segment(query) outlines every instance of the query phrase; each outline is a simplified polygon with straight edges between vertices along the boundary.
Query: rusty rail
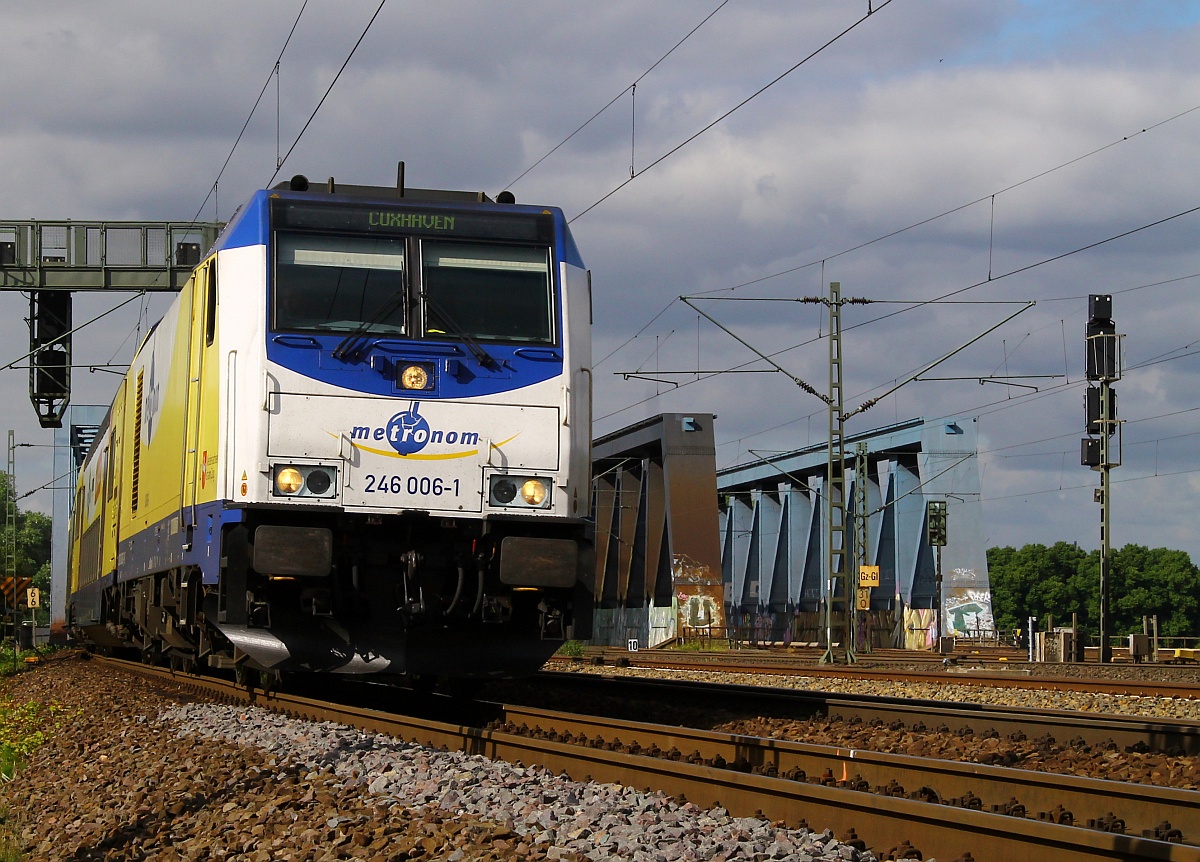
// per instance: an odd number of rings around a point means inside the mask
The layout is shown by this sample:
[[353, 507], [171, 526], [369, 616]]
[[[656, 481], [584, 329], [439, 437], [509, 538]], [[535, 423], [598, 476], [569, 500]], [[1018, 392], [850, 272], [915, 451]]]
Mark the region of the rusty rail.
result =
[[1056, 822], [1121, 824], [1131, 835], [1152, 832], [1167, 820], [1187, 843], [1200, 843], [1200, 792], [935, 759], [883, 753], [594, 717], [505, 705], [506, 730], [558, 741], [571, 740], [596, 747], [602, 738], [606, 744], [670, 759], [726, 763], [731, 769], [910, 799], [914, 793], [927, 801]]
[[[942, 656], [899, 650], [882, 650], [871, 654], [871, 666], [817, 666], [818, 652], [785, 655], [749, 651], [689, 653], [666, 650], [642, 650], [634, 652], [609, 648], [591, 648], [583, 660], [591, 665], [809, 677], [820, 679], [841, 678], [921, 683], [969, 685], [1139, 696], [1200, 698], [1200, 685], [1193, 681], [1125, 680], [1031, 675], [1017, 662], [958, 655], [961, 660], [980, 660], [988, 668], [944, 667]], [[556, 656], [546, 667], [552, 669], [577, 664], [577, 660]], [[930, 671], [901, 670], [887, 665], [930, 665]], [[1143, 665], [1139, 667], [1161, 669], [1163, 665]]]
[[1141, 745], [1152, 751], [1176, 751], [1191, 755], [1200, 754], [1200, 722], [1056, 710], [1047, 710], [869, 695], [850, 695], [795, 689], [630, 677], [617, 677], [584, 673], [541, 673], [536, 679], [556, 688], [582, 691], [619, 700], [635, 697], [646, 702], [671, 703], [685, 697], [702, 703], [738, 704], [740, 709], [772, 708], [800, 718], [816, 715], [887, 724], [898, 722], [910, 727], [919, 723], [931, 728], [943, 725], [951, 731], [994, 732], [1005, 735], [1021, 731], [1031, 738], [1047, 735], [1063, 741], [1079, 738], [1090, 744], [1103, 744], [1110, 740], [1122, 747]]

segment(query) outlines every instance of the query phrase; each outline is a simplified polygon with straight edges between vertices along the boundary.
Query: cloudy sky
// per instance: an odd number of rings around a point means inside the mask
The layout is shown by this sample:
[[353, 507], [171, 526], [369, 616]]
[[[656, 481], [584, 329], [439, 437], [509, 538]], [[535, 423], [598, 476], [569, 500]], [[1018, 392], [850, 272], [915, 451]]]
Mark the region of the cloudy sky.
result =
[[[989, 329], [1031, 300], [1037, 304], [927, 375], [947, 379], [910, 383], [850, 422], [853, 432], [912, 417], [977, 416], [987, 544], [1068, 541], [1098, 547], [1097, 475], [1078, 465], [1083, 419], [1083, 337], [1088, 293], [1112, 293], [1117, 331], [1124, 334], [1126, 374], [1118, 384], [1124, 464], [1115, 472], [1113, 541], [1184, 549], [1200, 562], [1200, 300], [1200, 6], [1188, 1], [893, 0], [524, 2], [300, 0], [189, 4], [109, 1], [5, 4], [0, 69], [0, 153], [6, 171], [0, 219], [225, 220], [252, 190], [295, 173], [359, 184], [390, 184], [402, 159], [412, 186], [515, 192], [519, 201], [562, 206], [594, 278], [597, 434], [663, 411], [716, 412], [719, 467], [824, 440], [825, 406], [780, 373], [747, 373], [771, 368], [696, 311], [698, 307], [794, 374], [824, 391], [828, 375], [825, 309], [791, 300], [823, 295], [835, 280], [844, 294], [882, 302], [843, 310], [845, 393], [852, 408]], [[49, 442], [27, 401], [27, 371], [0, 372], [4, 422], [18, 437], [17, 480], [22, 492], [53, 482]], [[75, 337], [76, 364], [127, 363], [139, 335], [166, 307], [162, 296], [136, 300]], [[1, 366], [25, 353], [27, 303], [18, 293], [0, 295]], [[74, 372], [74, 403], [108, 403], [116, 377], [84, 367]], [[129, 297], [88, 295], [75, 300], [77, 324]], [[48, 511], [50, 493], [38, 492], [21, 505]]]

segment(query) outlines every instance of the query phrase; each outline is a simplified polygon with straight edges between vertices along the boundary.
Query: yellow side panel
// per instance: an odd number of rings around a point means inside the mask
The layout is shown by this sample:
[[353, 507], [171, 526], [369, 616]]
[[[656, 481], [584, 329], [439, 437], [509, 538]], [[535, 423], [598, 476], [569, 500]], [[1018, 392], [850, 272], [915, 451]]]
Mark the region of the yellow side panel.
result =
[[130, 369], [125, 400], [125, 416], [122, 428], [124, 450], [121, 473], [121, 537], [126, 538], [178, 512], [180, 506], [185, 453], [184, 438], [191, 305], [194, 282], [189, 280], [154, 334], [154, 343], [143, 348]]
[[188, 411], [188, 467], [185, 478], [185, 503], [198, 505], [215, 501], [219, 496], [217, 481], [219, 473], [219, 349], [216, 321], [218, 297], [216, 258], [211, 258], [196, 270], [196, 287], [192, 299], [191, 366]]
[[123, 458], [124, 423], [125, 409], [125, 394], [128, 388], [128, 378], [121, 381], [114, 401], [110, 417], [111, 439], [110, 443], [109, 462], [104, 480], [107, 499], [104, 509], [105, 524], [102, 551], [105, 572], [112, 572], [116, 567], [119, 538], [118, 528], [121, 498], [121, 470]]
[[80, 527], [82, 520], [82, 491], [77, 487], [73, 509], [70, 536], [67, 595], [72, 595], [79, 589], [80, 583], [79, 563], [80, 559], [80, 550], [82, 531]]

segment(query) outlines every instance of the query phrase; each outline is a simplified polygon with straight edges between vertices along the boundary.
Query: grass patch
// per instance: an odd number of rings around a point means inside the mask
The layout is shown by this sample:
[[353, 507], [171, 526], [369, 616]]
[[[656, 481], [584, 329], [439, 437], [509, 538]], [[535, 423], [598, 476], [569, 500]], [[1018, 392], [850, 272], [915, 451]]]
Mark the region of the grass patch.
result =
[[56, 646], [45, 646], [24, 650], [18, 650], [14, 656], [14, 641], [9, 637], [0, 642], [0, 677], [8, 677], [35, 668], [39, 662], [61, 650]]
[[723, 637], [703, 638], [690, 638], [685, 641], [676, 641], [668, 649], [683, 652], [721, 652], [730, 650], [729, 639]]
[[[0, 780], [10, 781], [26, 763], [29, 756], [49, 738], [71, 714], [66, 707], [56, 702], [41, 704], [34, 700], [21, 703], [5, 700], [0, 702]], [[7, 808], [0, 808], [0, 862], [22, 862], [25, 858], [20, 832], [19, 816]]]
[[556, 652], [556, 654], [570, 658], [580, 658], [584, 656], [585, 652], [585, 645], [582, 641], [576, 640], [567, 640]]
[[43, 744], [67, 715], [67, 708], [58, 703], [42, 704], [35, 701], [29, 701], [20, 704], [3, 700], [0, 704], [0, 779], [9, 780], [24, 763], [30, 754]]
[[0, 810], [0, 862], [23, 862], [26, 858], [22, 850], [23, 843], [20, 837], [20, 832], [17, 818], [6, 808]]

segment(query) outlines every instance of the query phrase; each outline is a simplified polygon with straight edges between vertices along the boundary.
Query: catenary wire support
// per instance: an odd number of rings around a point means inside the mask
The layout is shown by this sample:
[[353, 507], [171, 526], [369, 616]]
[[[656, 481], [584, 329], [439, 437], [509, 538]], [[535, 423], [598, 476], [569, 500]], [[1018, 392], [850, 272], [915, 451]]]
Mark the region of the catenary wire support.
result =
[[[820, 663], [836, 663], [839, 650], [847, 664], [856, 662], [854, 606], [858, 584], [857, 571], [849, 573], [846, 512], [844, 427], [847, 420], [870, 409], [883, 399], [926, 374], [1035, 305], [1033, 301], [1025, 302], [1014, 312], [905, 378], [896, 380], [889, 388], [849, 411], [844, 408], [842, 382], [841, 309], [843, 305], [865, 305], [876, 301], [861, 297], [841, 297], [840, 282], [830, 282], [829, 296], [780, 299], [753, 299], [747, 301], [782, 301], [827, 305], [829, 328], [829, 390], [823, 394], [809, 383], [788, 371], [771, 357], [696, 305], [697, 297], [679, 296], [680, 301], [736, 340], [776, 371], [784, 374], [803, 390], [825, 402], [828, 409], [828, 464], [824, 496], [825, 520], [826, 585], [823, 606], [823, 637], [825, 648]], [[686, 373], [657, 371], [656, 375]]]
[[830, 282], [827, 302], [829, 314], [828, 452], [825, 537], [827, 568], [827, 586], [824, 607], [825, 651], [821, 658], [821, 664], [836, 663], [838, 659], [835, 644], [840, 643], [843, 649], [842, 658], [848, 665], [857, 662], [852, 620], [853, 606], [849, 596], [846, 551], [845, 456], [841, 337], [841, 300], [840, 282]]
[[635, 81], [631, 88], [631, 147], [630, 178], [636, 178], [635, 160], [636, 150], [636, 92], [637, 84]]

